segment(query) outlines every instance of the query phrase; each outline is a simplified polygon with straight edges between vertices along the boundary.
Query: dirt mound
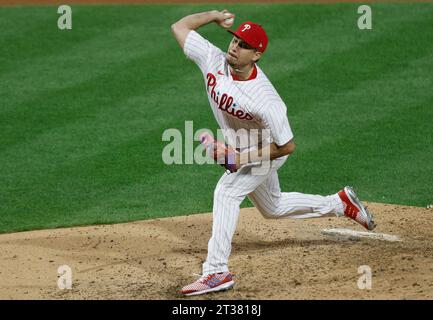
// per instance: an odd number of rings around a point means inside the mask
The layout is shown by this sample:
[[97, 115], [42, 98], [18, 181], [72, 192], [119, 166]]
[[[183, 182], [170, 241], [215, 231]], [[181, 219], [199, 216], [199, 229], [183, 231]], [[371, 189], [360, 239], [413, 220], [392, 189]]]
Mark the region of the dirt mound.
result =
[[[230, 291], [203, 296], [198, 299], [433, 299], [433, 210], [414, 207], [374, 204], [369, 204], [378, 224], [375, 232], [396, 235], [402, 238], [401, 242], [391, 242], [374, 239], [323, 235], [322, 229], [343, 228], [362, 231], [360, 227], [346, 218], [341, 218], [265, 220], [254, 208], [242, 209], [230, 259], [230, 269], [235, 274], [236, 286]], [[36, 231], [0, 235], [0, 246], [2, 250], [0, 264], [0, 299], [174, 299], [183, 298], [177, 293], [180, 287], [196, 278], [201, 272], [201, 264], [206, 257], [208, 240], [211, 233], [212, 214], [197, 214], [181, 217], [151, 220], [122, 224]], [[357, 285], [360, 275], [357, 268], [363, 264], [372, 268], [372, 290], [360, 290]], [[66, 264], [72, 269], [72, 289], [58, 289], [58, 267]]]

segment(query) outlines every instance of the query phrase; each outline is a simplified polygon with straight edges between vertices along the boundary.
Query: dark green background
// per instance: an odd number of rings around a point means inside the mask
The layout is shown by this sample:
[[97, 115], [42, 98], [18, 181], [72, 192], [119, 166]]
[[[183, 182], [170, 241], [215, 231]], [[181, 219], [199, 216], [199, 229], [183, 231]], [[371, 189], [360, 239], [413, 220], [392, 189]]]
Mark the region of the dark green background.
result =
[[[194, 121], [194, 128], [218, 128], [208, 104], [199, 69], [184, 56], [171, 34], [169, 25], [187, 14], [225, 6], [193, 6], [145, 5], [141, 6], [73, 6], [73, 30], [64, 32], [57, 28], [57, 7], [0, 7], [0, 232], [97, 223], [107, 223], [211, 211], [214, 188], [223, 170], [217, 165], [164, 165], [161, 158], [162, 149], [168, 143], [161, 140], [163, 130], [170, 128], [184, 129], [185, 120]], [[336, 192], [345, 185], [353, 185], [363, 200], [421, 206], [432, 203], [433, 152], [433, 4], [373, 4], [373, 30], [360, 31], [357, 27], [357, 4], [323, 5], [225, 5], [237, 15], [236, 25], [245, 20], [257, 21], [265, 27], [270, 38], [269, 48], [259, 63], [288, 106], [288, 117], [295, 135], [297, 150], [279, 172], [282, 190], [324, 194]], [[226, 50], [231, 35], [212, 23], [199, 31], [212, 42]]]

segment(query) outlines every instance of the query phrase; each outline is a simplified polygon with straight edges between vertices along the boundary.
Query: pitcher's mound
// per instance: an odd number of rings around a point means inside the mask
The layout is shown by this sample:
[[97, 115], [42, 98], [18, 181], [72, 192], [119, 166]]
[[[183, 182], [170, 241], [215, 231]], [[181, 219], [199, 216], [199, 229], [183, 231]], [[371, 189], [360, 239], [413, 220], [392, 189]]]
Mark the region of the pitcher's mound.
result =
[[[196, 299], [433, 299], [433, 209], [369, 203], [369, 207], [374, 214], [378, 227], [372, 232], [368, 232], [348, 218], [328, 218], [301, 220], [293, 219], [266, 220], [253, 208], [242, 209], [233, 243], [229, 266], [236, 284], [231, 291], [193, 297]], [[186, 299], [178, 293], [182, 286], [196, 280], [195, 274], [201, 274], [202, 263], [207, 254], [207, 244], [211, 234], [212, 214], [196, 214], [181, 217], [141, 221], [130, 223], [35, 231], [0, 235], [0, 299]], [[372, 269], [372, 289], [360, 290], [357, 285], [359, 277], [358, 268], [367, 265]], [[71, 289], [60, 289], [66, 275], [63, 270], [71, 270]]]

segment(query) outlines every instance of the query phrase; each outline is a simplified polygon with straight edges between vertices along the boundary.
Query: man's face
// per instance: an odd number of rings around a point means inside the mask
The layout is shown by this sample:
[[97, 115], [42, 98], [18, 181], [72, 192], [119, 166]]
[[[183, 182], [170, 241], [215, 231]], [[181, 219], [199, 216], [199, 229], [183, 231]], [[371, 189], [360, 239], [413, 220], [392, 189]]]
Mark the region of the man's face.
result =
[[261, 54], [260, 52], [250, 46], [238, 37], [234, 36], [231, 42], [230, 42], [228, 50], [226, 56], [227, 61], [230, 66], [238, 68], [241, 68], [256, 61], [260, 58]]

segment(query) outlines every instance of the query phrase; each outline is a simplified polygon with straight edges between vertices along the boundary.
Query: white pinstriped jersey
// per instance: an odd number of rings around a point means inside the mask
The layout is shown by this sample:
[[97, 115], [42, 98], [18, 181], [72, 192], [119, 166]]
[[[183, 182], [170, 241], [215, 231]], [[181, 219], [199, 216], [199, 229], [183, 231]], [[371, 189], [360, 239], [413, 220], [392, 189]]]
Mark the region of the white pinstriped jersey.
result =
[[[245, 81], [237, 81], [232, 78], [226, 60], [226, 53], [219, 49], [193, 30], [188, 33], [183, 49], [186, 56], [197, 64], [203, 73], [209, 102], [212, 108], [215, 117], [221, 129], [232, 129], [236, 132], [240, 129], [246, 129], [247, 134], [253, 129], [270, 129], [270, 139], [263, 139], [281, 146], [292, 140], [293, 136], [286, 113], [286, 106], [273, 86], [260, 68], [256, 64], [257, 74], [256, 79]], [[248, 146], [241, 146], [241, 149], [255, 147], [257, 143], [250, 141]], [[235, 147], [233, 137], [227, 136], [226, 142]]]
[[[238, 171], [232, 174], [223, 173], [214, 191], [212, 234], [208, 244], [208, 254], [206, 260], [203, 264], [203, 276], [223, 272], [229, 272], [228, 261], [231, 251], [231, 243], [236, 229], [240, 205], [247, 195], [259, 211], [267, 218], [280, 218], [284, 217], [301, 218], [323, 217], [336, 214], [342, 215], [343, 209], [342, 202], [337, 194], [325, 197], [317, 195], [311, 195], [292, 192], [281, 192], [277, 170], [283, 165], [288, 157], [284, 156], [273, 160], [273, 165], [263, 174], [257, 174], [253, 173], [254, 164], [242, 166]], [[230, 73], [226, 59], [226, 54], [194, 31], [189, 31], [184, 46], [184, 53], [199, 66], [204, 76], [205, 84], [209, 101], [215, 117], [221, 129], [231, 129], [235, 131], [246, 129], [246, 137], [254, 130], [267, 129], [270, 133], [269, 142], [274, 142], [280, 146], [290, 141], [293, 137], [286, 113], [286, 106], [270, 82], [260, 68], [256, 66], [256, 78], [246, 81], [236, 81]], [[235, 148], [239, 146], [230, 142], [230, 136], [226, 136], [226, 142]], [[254, 142], [241, 149], [247, 148], [252, 149], [258, 147]]]

